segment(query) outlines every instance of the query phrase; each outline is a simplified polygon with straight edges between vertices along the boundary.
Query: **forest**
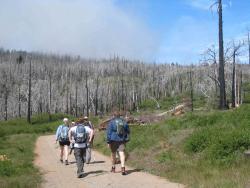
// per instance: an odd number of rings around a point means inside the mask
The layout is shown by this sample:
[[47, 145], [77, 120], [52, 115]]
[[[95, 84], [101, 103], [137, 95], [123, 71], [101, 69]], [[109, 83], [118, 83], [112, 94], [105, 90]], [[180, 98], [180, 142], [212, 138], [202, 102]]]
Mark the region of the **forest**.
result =
[[[183, 65], [176, 63], [148, 63], [134, 60], [134, 61], [116, 56], [106, 59], [84, 59], [79, 56], [75, 57], [67, 55], [46, 54], [42, 53], [0, 49], [0, 70], [1, 74], [0, 89], [1, 91], [0, 100], [1, 107], [0, 120], [6, 120], [17, 117], [26, 117], [29, 119], [32, 114], [48, 113], [65, 113], [77, 116], [85, 114], [102, 115], [106, 113], [111, 112], [114, 107], [119, 107], [120, 110], [133, 112], [134, 111], [139, 111], [143, 101], [148, 100], [155, 101], [157, 109], [157, 100], [170, 97], [171, 98], [178, 96], [181, 100], [175, 102], [181, 103], [187, 99], [191, 103], [195, 100], [199, 99], [203, 100], [203, 107], [210, 109], [219, 108], [219, 92], [220, 86], [218, 68], [218, 53], [214, 46], [202, 54], [202, 59], [200, 63], [191, 65]], [[225, 87], [228, 107], [236, 107], [245, 102], [250, 102], [245, 96], [250, 90], [250, 69], [249, 64], [241, 61], [242, 57], [247, 56], [246, 50], [249, 48], [249, 43], [239, 41], [237, 45], [233, 42], [229, 43], [225, 55]]]

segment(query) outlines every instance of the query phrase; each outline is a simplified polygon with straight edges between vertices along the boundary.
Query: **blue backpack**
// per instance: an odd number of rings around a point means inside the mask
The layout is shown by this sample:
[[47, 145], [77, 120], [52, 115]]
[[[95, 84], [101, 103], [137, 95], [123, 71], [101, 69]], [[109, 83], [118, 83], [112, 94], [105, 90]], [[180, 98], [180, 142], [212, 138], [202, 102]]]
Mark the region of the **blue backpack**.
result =
[[59, 136], [59, 141], [61, 142], [65, 142], [69, 141], [68, 133], [69, 129], [68, 126], [62, 125]]
[[78, 125], [77, 124], [76, 131], [74, 137], [75, 143], [86, 143], [88, 135], [87, 137], [87, 133], [86, 130], [82, 124]]
[[125, 128], [125, 123], [123, 119], [119, 118], [117, 118], [113, 121], [115, 122], [116, 132], [119, 136], [123, 136], [127, 133], [125, 133], [125, 129], [124, 126]]

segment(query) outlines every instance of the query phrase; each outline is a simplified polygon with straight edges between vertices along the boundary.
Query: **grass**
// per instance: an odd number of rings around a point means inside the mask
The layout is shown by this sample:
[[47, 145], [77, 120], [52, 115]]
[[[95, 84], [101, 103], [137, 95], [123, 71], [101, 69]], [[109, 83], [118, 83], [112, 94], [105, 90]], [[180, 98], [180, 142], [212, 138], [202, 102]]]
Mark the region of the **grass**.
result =
[[[135, 167], [160, 176], [165, 177], [170, 180], [182, 183], [190, 187], [198, 188], [202, 187], [207, 188], [215, 187], [222, 188], [237, 188], [249, 186], [248, 182], [250, 178], [249, 167], [250, 161], [243, 156], [243, 151], [250, 147], [250, 118], [249, 113], [250, 109], [250, 105], [243, 105], [238, 109], [223, 111], [214, 111], [189, 113], [177, 118], [169, 118], [155, 125], [138, 127], [137, 126], [131, 127], [131, 140], [127, 145], [127, 150], [130, 155], [128, 164]], [[107, 155], [111, 154], [105, 144], [105, 132], [100, 132], [95, 141], [95, 147]]]
[[56, 115], [52, 115], [51, 121], [48, 121], [48, 115], [43, 115], [32, 117], [32, 124], [27, 124], [25, 119], [17, 119], [8, 121], [4, 121], [0, 122], [0, 156], [6, 156], [4, 159], [0, 160], [0, 187], [9, 188], [29, 188], [40, 187], [41, 180], [41, 176], [39, 170], [33, 166], [34, 154], [34, 149], [36, 140], [39, 135], [44, 134], [49, 134], [54, 133], [57, 127], [61, 123], [61, 119], [64, 117], [61, 113]]
[[[137, 126], [131, 127], [131, 140], [127, 145], [127, 150], [129, 154], [128, 164], [134, 167], [166, 178], [176, 182], [182, 183], [192, 188], [201, 187], [208, 188], [212, 187], [225, 188], [234, 188], [247, 187], [250, 176], [249, 169], [250, 161], [244, 157], [243, 151], [250, 147], [250, 117], [249, 115], [250, 105], [245, 104], [238, 109], [223, 111], [216, 111], [188, 113], [179, 117], [171, 117], [156, 124], [148, 126]], [[0, 161], [0, 187], [39, 187], [41, 182], [41, 176], [38, 169], [33, 166], [34, 154], [33, 152], [36, 139], [39, 135], [54, 133], [61, 120], [64, 116], [62, 114], [52, 115], [52, 121], [48, 121], [48, 115], [37, 116], [33, 118], [31, 124], [27, 124], [25, 119], [20, 119], [12, 120], [5, 122], [0, 122], [0, 155], [6, 155], [5, 159]], [[99, 132], [95, 137], [95, 148], [109, 156], [110, 152], [106, 145], [105, 132]], [[91, 120], [95, 125], [101, 120], [91, 117]]]

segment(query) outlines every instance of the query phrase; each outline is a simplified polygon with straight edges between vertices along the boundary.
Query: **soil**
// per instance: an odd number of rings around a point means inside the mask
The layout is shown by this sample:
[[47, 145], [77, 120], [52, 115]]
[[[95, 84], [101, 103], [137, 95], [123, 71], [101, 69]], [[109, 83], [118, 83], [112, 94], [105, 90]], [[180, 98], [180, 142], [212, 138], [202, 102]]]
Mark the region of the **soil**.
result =
[[127, 168], [128, 175], [122, 177], [120, 170], [120, 165], [116, 165], [116, 173], [110, 173], [111, 163], [110, 158], [103, 155], [96, 151], [93, 151], [92, 156], [92, 160], [90, 164], [85, 164], [84, 169], [85, 174], [83, 178], [76, 178], [76, 166], [75, 159], [73, 153], [69, 156], [69, 165], [62, 164], [59, 160], [59, 148], [58, 144], [55, 144], [54, 135], [50, 135], [48, 136], [42, 136], [38, 138], [35, 151], [36, 155], [35, 164], [40, 170], [42, 174], [43, 180], [41, 187], [46, 188], [66, 188], [70, 187], [79, 188], [77, 187], [86, 188], [127, 188], [131, 187], [136, 188], [165, 188], [183, 188], [184, 186], [180, 184], [170, 182], [165, 179], [143, 172], [137, 169]]

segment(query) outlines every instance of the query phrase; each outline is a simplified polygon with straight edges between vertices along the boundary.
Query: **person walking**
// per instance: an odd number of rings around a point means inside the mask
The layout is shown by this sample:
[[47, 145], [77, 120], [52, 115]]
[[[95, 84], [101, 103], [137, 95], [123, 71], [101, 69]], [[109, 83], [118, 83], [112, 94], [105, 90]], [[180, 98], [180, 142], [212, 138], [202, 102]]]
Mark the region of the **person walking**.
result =
[[126, 142], [130, 141], [129, 140], [129, 137], [130, 131], [129, 127], [127, 123], [121, 116], [120, 112], [116, 111], [115, 111], [113, 115], [113, 117], [110, 121], [108, 125], [106, 135], [107, 133], [107, 144], [111, 151], [111, 157], [112, 165], [111, 172], [115, 172], [116, 157], [116, 153], [118, 150], [119, 154], [121, 163], [121, 171], [122, 175], [127, 175], [127, 173], [125, 169], [125, 148]]
[[84, 123], [83, 121], [84, 126], [88, 127], [93, 130], [93, 137], [90, 143], [89, 141], [87, 144], [86, 153], [86, 164], [89, 164], [91, 160], [91, 156], [93, 145], [94, 135], [95, 131], [94, 133], [94, 127], [92, 123], [90, 122], [92, 121], [89, 121], [87, 116], [85, 116], [84, 118], [83, 116]]
[[86, 151], [87, 143], [92, 141], [93, 134], [93, 130], [88, 127], [83, 125], [84, 120], [82, 118], [76, 121], [76, 125], [69, 130], [69, 137], [70, 143], [73, 143], [74, 145], [74, 155], [76, 160], [77, 166], [77, 176], [78, 178], [82, 178], [84, 174], [84, 170], [83, 169], [86, 155]]
[[[69, 155], [71, 155], [71, 154], [74, 149], [74, 143], [70, 143], [70, 150]], [[70, 129], [76, 125], [77, 124], [73, 121], [72, 121], [69, 127], [69, 129]]]
[[69, 129], [68, 125], [69, 127], [69, 122], [68, 118], [64, 118], [63, 120], [63, 124], [58, 127], [56, 133], [56, 144], [59, 140], [60, 152], [60, 162], [63, 163], [63, 157], [65, 160], [65, 165], [66, 165], [70, 164], [68, 162], [68, 148], [70, 144], [68, 134]]

